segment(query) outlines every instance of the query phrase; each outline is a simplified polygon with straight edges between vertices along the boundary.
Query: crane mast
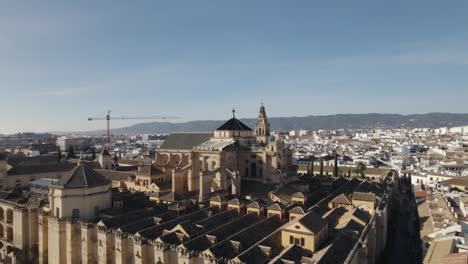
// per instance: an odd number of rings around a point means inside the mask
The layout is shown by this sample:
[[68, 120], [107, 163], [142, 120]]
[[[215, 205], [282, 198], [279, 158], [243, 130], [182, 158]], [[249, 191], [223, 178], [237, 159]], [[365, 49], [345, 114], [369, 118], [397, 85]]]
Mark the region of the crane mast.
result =
[[106, 148], [109, 152], [111, 138], [110, 127], [110, 120], [126, 120], [147, 119], [179, 119], [179, 117], [175, 116], [151, 116], [131, 117], [122, 116], [120, 117], [112, 117], [111, 119], [111, 112], [112, 111], [108, 110], [104, 118], [100, 117], [92, 117], [88, 118], [88, 121], [99, 120], [105, 120], [106, 122]]

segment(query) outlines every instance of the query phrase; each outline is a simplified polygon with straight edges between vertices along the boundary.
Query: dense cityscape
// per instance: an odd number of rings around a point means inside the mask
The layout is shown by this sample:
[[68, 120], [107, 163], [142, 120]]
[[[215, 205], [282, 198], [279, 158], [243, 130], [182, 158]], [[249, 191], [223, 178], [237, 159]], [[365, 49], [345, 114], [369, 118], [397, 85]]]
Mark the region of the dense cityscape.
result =
[[319, 1], [245, 0], [229, 1], [197, 0], [153, 0], [125, 1], [103, 0], [53, 1], [0, 0], [0, 221], [0, 264], [468, 264], [468, 0]]
[[0, 186], [0, 229], [2, 261], [14, 263], [319, 263], [373, 263], [416, 262], [435, 263], [463, 258], [468, 198], [468, 127], [372, 130], [270, 131], [266, 107], [261, 104], [255, 128], [248, 127], [234, 115], [213, 132], [154, 135], [112, 136], [109, 145], [105, 136], [55, 136], [51, 134], [20, 134], [1, 137]]

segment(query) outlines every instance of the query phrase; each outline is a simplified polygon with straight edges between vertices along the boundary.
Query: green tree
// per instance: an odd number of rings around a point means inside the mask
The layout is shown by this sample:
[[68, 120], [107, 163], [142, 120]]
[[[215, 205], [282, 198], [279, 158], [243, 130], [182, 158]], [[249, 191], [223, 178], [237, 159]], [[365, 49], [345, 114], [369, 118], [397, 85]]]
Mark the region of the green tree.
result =
[[57, 163], [61, 163], [62, 161], [62, 155], [60, 147], [58, 147], [57, 150], [58, 150], [57, 153]]
[[324, 170], [323, 165], [323, 160], [324, 159], [320, 158], [320, 175], [324, 175], [323, 172], [323, 168]]
[[74, 152], [74, 149], [72, 145], [69, 145], [68, 147], [67, 154], [67, 158], [70, 159], [75, 158], [76, 156]]
[[333, 175], [334, 177], [338, 177], [339, 172], [338, 169], [338, 160], [336, 152], [335, 153], [334, 162], [334, 166]]
[[365, 177], [365, 170], [367, 169], [366, 165], [362, 162], [359, 162], [356, 164], [355, 173], [359, 175], [363, 178]]

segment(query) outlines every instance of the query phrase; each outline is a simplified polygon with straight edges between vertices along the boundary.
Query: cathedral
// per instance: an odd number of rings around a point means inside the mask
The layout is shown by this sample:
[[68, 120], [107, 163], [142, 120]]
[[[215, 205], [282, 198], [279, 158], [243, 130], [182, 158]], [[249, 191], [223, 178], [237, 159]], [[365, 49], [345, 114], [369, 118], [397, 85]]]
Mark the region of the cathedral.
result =
[[227, 192], [238, 196], [241, 192], [241, 178], [266, 183], [281, 183], [286, 179], [292, 164], [292, 153], [279, 138], [270, 135], [270, 126], [263, 103], [260, 108], [256, 124], [255, 131], [235, 117], [235, 109], [232, 117], [212, 133], [171, 133], [160, 148], [154, 165], [151, 168], [159, 173], [154, 173], [145, 183], [149, 184], [153, 183], [157, 184], [158, 180], [170, 181], [172, 185], [172, 192], [179, 194], [190, 192], [198, 193], [200, 202], [207, 199], [210, 193], [221, 192]]

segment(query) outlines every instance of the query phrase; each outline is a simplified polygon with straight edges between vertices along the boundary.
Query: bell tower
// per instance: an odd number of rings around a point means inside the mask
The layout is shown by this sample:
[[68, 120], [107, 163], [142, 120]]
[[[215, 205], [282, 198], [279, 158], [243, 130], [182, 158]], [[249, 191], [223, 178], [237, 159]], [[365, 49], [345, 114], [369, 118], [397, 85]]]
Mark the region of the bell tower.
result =
[[259, 115], [258, 116], [255, 131], [256, 139], [257, 143], [262, 144], [268, 144], [269, 139], [270, 135], [270, 124], [269, 124], [264, 105], [263, 106], [263, 102], [260, 107]]

